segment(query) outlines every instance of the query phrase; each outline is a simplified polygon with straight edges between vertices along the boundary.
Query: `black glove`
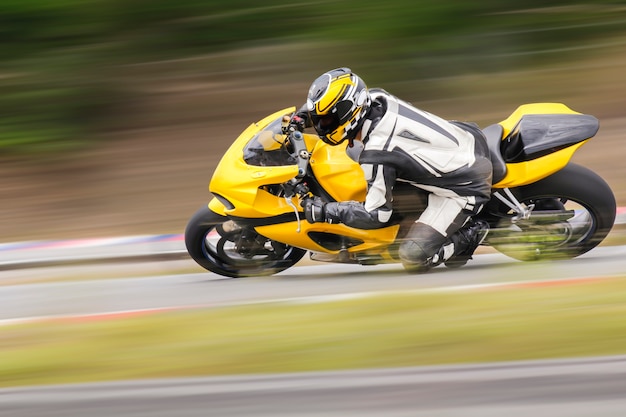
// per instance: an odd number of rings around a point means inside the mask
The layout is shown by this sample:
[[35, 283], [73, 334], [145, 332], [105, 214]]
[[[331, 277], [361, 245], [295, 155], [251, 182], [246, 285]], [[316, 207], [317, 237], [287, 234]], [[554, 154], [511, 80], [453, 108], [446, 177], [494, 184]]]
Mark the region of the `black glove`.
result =
[[305, 198], [301, 204], [304, 210], [306, 220], [310, 223], [325, 222], [325, 204], [318, 196], [313, 198]]
[[291, 132], [298, 131], [303, 132], [306, 127], [307, 119], [305, 115], [295, 114], [290, 120], [288, 127], [289, 131]]

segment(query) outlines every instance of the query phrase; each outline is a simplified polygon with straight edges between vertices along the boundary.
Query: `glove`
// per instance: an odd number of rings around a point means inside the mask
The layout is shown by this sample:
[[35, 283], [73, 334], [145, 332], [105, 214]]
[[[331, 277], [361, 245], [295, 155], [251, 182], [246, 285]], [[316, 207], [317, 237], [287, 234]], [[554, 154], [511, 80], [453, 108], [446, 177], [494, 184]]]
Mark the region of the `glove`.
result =
[[325, 222], [325, 204], [318, 196], [313, 198], [307, 198], [303, 200], [301, 204], [304, 210], [306, 220], [310, 223]]
[[298, 131], [303, 132], [306, 126], [307, 119], [301, 115], [295, 114], [291, 119], [288, 126], [288, 130], [291, 132]]
[[305, 128], [313, 126], [309, 121], [309, 112], [305, 104], [300, 109], [299, 108], [288, 121], [287, 127], [283, 133], [288, 134], [297, 131], [303, 132]]

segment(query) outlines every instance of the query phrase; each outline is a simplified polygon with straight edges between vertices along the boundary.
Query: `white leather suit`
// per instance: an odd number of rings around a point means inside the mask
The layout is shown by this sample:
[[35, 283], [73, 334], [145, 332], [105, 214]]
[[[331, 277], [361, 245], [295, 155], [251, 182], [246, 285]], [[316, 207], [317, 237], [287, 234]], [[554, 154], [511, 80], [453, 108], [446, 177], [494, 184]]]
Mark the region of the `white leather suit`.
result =
[[393, 188], [397, 181], [407, 182], [429, 192], [427, 208], [412, 227], [400, 249], [400, 256], [405, 264], [420, 265], [426, 263], [437, 253], [445, 249], [444, 259], [454, 253], [453, 245], [447, 245], [451, 237], [473, 215], [479, 212], [483, 205], [489, 198], [492, 179], [492, 167], [484, 137], [476, 125], [467, 123], [447, 121], [437, 116], [416, 108], [381, 89], [370, 89], [372, 105], [361, 130], [363, 149], [358, 156], [358, 161], [364, 172], [368, 187], [365, 203], [347, 202], [328, 203], [325, 208], [326, 221], [343, 223], [356, 228], [367, 229], [382, 227], [390, 220], [393, 212]]

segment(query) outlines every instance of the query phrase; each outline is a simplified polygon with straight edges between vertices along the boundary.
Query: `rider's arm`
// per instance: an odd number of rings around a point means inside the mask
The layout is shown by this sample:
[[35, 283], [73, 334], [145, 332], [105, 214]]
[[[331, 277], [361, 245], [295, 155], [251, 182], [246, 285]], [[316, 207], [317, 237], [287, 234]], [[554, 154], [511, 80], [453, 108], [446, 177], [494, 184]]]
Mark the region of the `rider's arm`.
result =
[[343, 223], [349, 226], [361, 229], [373, 229], [383, 227], [387, 224], [379, 221], [378, 210], [370, 211], [365, 210], [364, 204], [356, 201], [348, 201], [344, 202], [333, 202], [325, 205], [325, 217], [327, 222], [332, 223]]
[[363, 229], [370, 229], [384, 227], [390, 220], [392, 213], [392, 190], [396, 177], [396, 172], [394, 168], [389, 166], [378, 164], [374, 165], [370, 164], [364, 164], [362, 165], [368, 184], [368, 190], [365, 202], [361, 203], [352, 201], [346, 202], [335, 202], [326, 204], [325, 209], [325, 213], [326, 221], [334, 223], [340, 222], [352, 227]]

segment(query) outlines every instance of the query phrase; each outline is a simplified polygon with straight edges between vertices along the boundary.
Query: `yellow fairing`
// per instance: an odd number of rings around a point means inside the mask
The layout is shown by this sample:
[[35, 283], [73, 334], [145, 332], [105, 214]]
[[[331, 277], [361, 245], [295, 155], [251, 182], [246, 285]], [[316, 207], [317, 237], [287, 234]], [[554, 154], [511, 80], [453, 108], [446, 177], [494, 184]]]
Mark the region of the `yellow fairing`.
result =
[[494, 188], [508, 188], [526, 185], [533, 183], [558, 171], [567, 165], [575, 151], [587, 141], [584, 141], [569, 147], [545, 156], [529, 161], [517, 163], [507, 163], [507, 174], [502, 180], [492, 186]]
[[322, 141], [318, 140], [312, 154], [310, 164], [313, 171], [319, 182], [324, 184], [325, 190], [337, 201], [364, 201], [367, 187], [363, 171], [358, 163], [354, 161], [347, 155], [346, 150], [347, 142], [337, 146], [330, 146]]
[[208, 205], [208, 208], [215, 213], [225, 216], [226, 215], [225, 211], [226, 209], [224, 205], [218, 200], [214, 197], [210, 201]]
[[231, 209], [215, 199], [208, 205], [211, 209], [220, 214], [251, 218], [260, 218], [288, 213], [292, 213], [293, 209], [286, 203], [285, 199], [275, 196], [260, 188], [265, 185], [283, 183], [295, 177], [299, 171], [297, 165], [281, 166], [254, 166], [246, 164], [243, 158], [243, 149], [249, 141], [251, 137], [264, 129], [269, 124], [281, 116], [295, 111], [295, 106], [275, 113], [248, 127], [231, 146], [218, 165], [214, 173], [208, 189], [215, 195], [228, 196], [228, 200], [236, 207]]
[[319, 245], [308, 235], [311, 233], [325, 233], [338, 235], [363, 241], [364, 243], [348, 248], [348, 252], [356, 252], [369, 251], [373, 253], [378, 253], [384, 251], [388, 245], [394, 242], [400, 225], [394, 225], [380, 229], [368, 230], [355, 229], [342, 224], [315, 223], [311, 224], [302, 218], [300, 224], [301, 229], [299, 233], [296, 231], [298, 226], [297, 222], [284, 223], [276, 225], [261, 226], [254, 228], [258, 233], [266, 237], [294, 246], [317, 252], [337, 253], [339, 250], [333, 251]]
[[227, 169], [217, 169], [227, 171], [214, 176], [210, 184], [210, 192], [219, 195], [227, 195], [229, 201], [236, 207], [232, 209], [224, 208], [224, 214], [241, 217], [260, 218], [294, 211], [291, 207], [287, 205], [284, 199], [275, 196], [258, 187], [271, 183], [276, 184], [283, 183], [297, 176], [297, 166], [273, 167], [255, 167], [246, 165], [243, 161], [236, 159], [229, 161], [231, 154], [221, 162], [231, 162]]
[[[587, 141], [584, 141], [558, 151], [530, 161], [515, 163], [506, 163], [507, 173], [502, 180], [492, 186], [495, 188], [502, 188], [522, 186], [533, 183], [554, 173], [566, 166], [572, 157], [575, 151]], [[503, 139], [507, 137], [515, 128], [523, 116], [529, 114], [582, 114], [572, 110], [564, 104], [558, 103], [534, 103], [520, 106], [505, 120], [499, 123], [503, 128]]]

